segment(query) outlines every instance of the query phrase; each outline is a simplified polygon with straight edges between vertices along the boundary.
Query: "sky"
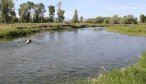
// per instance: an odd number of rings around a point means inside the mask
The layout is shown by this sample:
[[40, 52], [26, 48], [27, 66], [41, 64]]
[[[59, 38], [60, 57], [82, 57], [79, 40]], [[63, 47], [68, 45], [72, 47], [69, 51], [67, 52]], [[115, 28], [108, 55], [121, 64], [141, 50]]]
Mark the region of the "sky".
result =
[[73, 16], [74, 10], [77, 9], [78, 11], [79, 16], [83, 16], [85, 18], [93, 18], [99, 16], [112, 16], [117, 15], [122, 16], [130, 14], [136, 15], [134, 16], [139, 17], [140, 14], [146, 14], [146, 0], [19, 0], [15, 1], [15, 9], [18, 9], [20, 4], [28, 1], [33, 1], [35, 3], [44, 3], [45, 6], [47, 11], [45, 14], [46, 18], [49, 14], [48, 13], [48, 9], [47, 9], [49, 5], [54, 5], [55, 7], [58, 1], [62, 1], [62, 9], [65, 10], [65, 15], [66, 19], [71, 19]]

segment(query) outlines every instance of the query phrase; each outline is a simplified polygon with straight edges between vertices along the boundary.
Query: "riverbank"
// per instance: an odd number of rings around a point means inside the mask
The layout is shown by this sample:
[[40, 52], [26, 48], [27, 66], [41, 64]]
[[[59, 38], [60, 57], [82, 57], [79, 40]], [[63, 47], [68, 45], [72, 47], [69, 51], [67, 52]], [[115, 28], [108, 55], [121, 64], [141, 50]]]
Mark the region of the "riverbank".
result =
[[135, 65], [127, 67], [128, 68], [116, 69], [115, 69], [111, 71], [100, 74], [98, 78], [91, 79], [83, 81], [84, 80], [80, 81], [78, 81], [74, 84], [145, 84], [146, 82], [146, 53], [143, 53], [141, 57], [137, 63]]
[[[111, 71], [100, 74], [98, 78], [93, 79], [86, 81], [79, 81], [79, 84], [145, 84], [146, 82], [146, 52], [144, 53], [143, 53], [141, 57], [137, 63], [135, 65], [127, 67], [128, 68], [116, 69], [115, 69]], [[115, 32], [123, 34], [131, 35], [146, 36], [146, 25], [144, 24], [138, 24], [136, 25], [108, 25], [108, 26], [107, 30], [111, 32]]]
[[111, 70], [113, 71], [107, 72], [105, 73], [100, 75], [97, 79], [92, 79], [91, 81], [92, 83], [90, 84], [145, 84], [146, 82], [146, 53], [144, 53], [140, 59], [137, 64], [134, 65], [127, 68], [117, 69]]
[[146, 36], [146, 24], [130, 24], [128, 25], [109, 25], [107, 29], [108, 31], [113, 32], [117, 32], [123, 34], [132, 35], [145, 36]]
[[24, 36], [30, 35], [35, 33], [43, 31], [56, 30], [64, 29], [77, 28], [93, 27], [97, 26], [94, 24], [80, 23], [74, 24], [58, 23], [22, 23], [18, 24], [20, 23], [16, 23], [14, 24], [0, 24], [0, 38], [12, 38]]

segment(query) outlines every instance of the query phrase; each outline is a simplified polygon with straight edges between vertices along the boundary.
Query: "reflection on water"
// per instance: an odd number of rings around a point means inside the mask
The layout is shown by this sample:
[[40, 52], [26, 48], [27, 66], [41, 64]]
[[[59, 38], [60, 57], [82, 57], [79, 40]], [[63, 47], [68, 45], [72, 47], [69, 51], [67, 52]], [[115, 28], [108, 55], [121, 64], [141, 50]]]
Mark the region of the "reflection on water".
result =
[[[5, 84], [55, 84], [66, 81], [74, 80], [85, 79], [89, 77], [96, 77], [100, 73], [101, 67], [105, 67], [108, 70], [118, 67], [123, 67], [136, 63], [136, 62], [140, 55], [145, 49], [146, 51], [146, 38], [142, 37], [132, 36], [121, 35], [116, 33], [112, 33], [100, 29], [100, 31], [96, 28], [87, 28], [83, 29], [77, 29], [62, 31], [53, 31], [40, 33], [30, 36], [31, 37], [20, 38], [10, 41], [0, 41], [0, 83]], [[23, 41], [26, 39], [31, 39], [32, 43], [28, 45]]]

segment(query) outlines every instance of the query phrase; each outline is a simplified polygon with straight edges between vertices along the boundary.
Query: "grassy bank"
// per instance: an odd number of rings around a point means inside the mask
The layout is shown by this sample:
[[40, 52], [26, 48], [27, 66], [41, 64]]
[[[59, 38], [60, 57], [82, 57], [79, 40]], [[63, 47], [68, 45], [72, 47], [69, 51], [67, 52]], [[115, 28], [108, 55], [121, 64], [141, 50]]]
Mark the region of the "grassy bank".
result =
[[88, 80], [87, 80], [78, 81], [72, 84], [146, 84], [146, 53], [143, 53], [143, 54], [137, 64], [133, 65], [134, 66], [130, 66], [127, 68], [117, 69], [111, 70], [113, 71], [106, 72], [102, 74], [99, 74], [101, 75], [97, 78], [92, 79]]
[[39, 32], [43, 31], [56, 30], [64, 29], [77, 28], [82, 28], [95, 26], [97, 26], [93, 24], [89, 24], [85, 23], [87, 24], [80, 23], [76, 24], [72, 24], [58, 23], [19, 23], [21, 24], [16, 23], [14, 24], [0, 24], [0, 38], [4, 38], [11, 37], [9, 38], [16, 37], [25, 36]]
[[[146, 52], [144, 53], [143, 53], [141, 57], [135, 65], [131, 66], [127, 67], [129, 68], [115, 69], [111, 71], [100, 74], [99, 77], [93, 79], [87, 80], [78, 81], [75, 83], [73, 84], [146, 84]], [[108, 26], [107, 30], [113, 32], [121, 33], [122, 34], [133, 35], [146, 36], [146, 24], [139, 24], [135, 25], [108, 25]]]
[[109, 25], [107, 29], [108, 31], [121, 33], [122, 34], [133, 35], [146, 36], [146, 24], [134, 24], [136, 25], [132, 24], [128, 24], [130, 25]]
[[[119, 69], [115, 69], [109, 72], [102, 74], [96, 79], [94, 79], [90, 80], [89, 84], [146, 84], [146, 53], [144, 53], [136, 65], [131, 66], [127, 68]], [[79, 83], [82, 84], [86, 84], [84, 83]]]

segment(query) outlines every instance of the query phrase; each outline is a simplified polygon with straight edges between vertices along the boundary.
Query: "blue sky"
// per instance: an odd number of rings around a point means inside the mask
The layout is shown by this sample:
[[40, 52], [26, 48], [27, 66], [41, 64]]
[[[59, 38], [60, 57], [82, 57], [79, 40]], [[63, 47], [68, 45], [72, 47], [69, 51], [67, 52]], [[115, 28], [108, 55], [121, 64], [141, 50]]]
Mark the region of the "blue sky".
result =
[[[123, 16], [128, 14], [132, 14], [138, 17], [139, 17], [140, 14], [146, 14], [146, 0], [17, 0], [19, 1], [15, 2], [15, 8], [18, 9], [19, 5], [24, 2], [31, 1], [36, 2], [34, 3], [39, 3], [41, 2], [45, 4], [46, 8], [47, 12], [48, 11], [47, 7], [50, 5], [52, 5], [56, 6], [56, 5], [58, 1], [62, 1], [63, 5], [62, 3], [62, 10], [63, 8], [66, 12], [65, 13], [66, 18], [71, 19], [73, 15], [75, 9], [77, 9], [79, 14], [79, 16], [83, 16], [85, 18], [90, 18], [100, 16], [112, 16], [116, 14], [116, 15]], [[47, 13], [46, 11], [45, 16], [48, 16], [48, 12]]]

